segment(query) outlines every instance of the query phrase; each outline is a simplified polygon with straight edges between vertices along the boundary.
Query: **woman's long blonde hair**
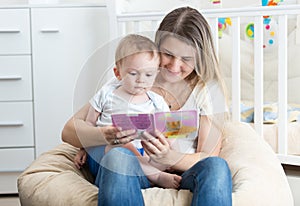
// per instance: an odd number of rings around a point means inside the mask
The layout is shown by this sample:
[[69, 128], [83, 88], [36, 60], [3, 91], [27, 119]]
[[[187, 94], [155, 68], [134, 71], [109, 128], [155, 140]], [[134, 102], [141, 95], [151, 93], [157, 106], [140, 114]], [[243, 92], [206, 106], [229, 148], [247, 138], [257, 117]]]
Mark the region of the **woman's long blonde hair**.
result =
[[210, 27], [206, 20], [202, 15], [202, 14], [195, 9], [190, 7], [182, 7], [172, 11], [164, 17], [156, 33], [155, 37], [155, 41], [159, 48], [161, 44], [165, 38], [170, 36], [174, 36], [182, 41], [195, 48], [196, 52], [196, 60], [195, 65], [194, 72], [189, 75], [186, 79], [187, 80], [198, 78], [198, 83], [204, 84], [212, 80], [216, 80], [220, 85], [226, 98], [226, 91], [224, 81], [221, 75], [217, 57]]

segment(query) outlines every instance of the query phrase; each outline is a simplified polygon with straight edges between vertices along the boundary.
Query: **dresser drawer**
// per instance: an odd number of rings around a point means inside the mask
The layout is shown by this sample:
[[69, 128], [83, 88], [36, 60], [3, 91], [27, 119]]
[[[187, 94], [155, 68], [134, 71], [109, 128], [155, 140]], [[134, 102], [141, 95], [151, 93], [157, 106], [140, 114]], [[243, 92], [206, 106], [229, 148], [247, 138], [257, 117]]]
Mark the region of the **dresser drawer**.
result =
[[0, 9], [0, 55], [7, 54], [31, 54], [30, 43], [30, 36], [29, 9]]
[[[17, 180], [18, 178], [21, 174], [21, 172], [0, 172], [0, 183], [1, 181], [0, 188], [0, 195], [3, 194], [16, 194], [18, 193], [17, 184]], [[9, 205], [1, 203], [1, 197], [0, 200], [0, 205], [7, 205], [7, 206]], [[18, 206], [20, 205], [18, 204], [17, 204]]]
[[13, 172], [22, 171], [26, 169], [34, 159], [34, 149], [32, 148], [11, 148], [7, 149], [0, 149], [0, 157], [1, 155], [0, 162], [0, 172]]
[[27, 56], [0, 56], [0, 101], [14, 101], [19, 100], [21, 101], [32, 100], [32, 81], [31, 62], [31, 58], [28, 54]]
[[33, 120], [33, 111], [31, 102], [0, 102], [0, 147], [13, 147], [34, 146]]

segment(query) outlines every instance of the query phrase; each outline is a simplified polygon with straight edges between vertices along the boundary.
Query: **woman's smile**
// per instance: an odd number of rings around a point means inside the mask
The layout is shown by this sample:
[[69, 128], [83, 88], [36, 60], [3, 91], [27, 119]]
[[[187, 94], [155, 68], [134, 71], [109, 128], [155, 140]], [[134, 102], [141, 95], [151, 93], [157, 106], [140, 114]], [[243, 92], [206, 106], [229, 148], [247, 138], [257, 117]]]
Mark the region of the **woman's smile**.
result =
[[[160, 47], [161, 53], [161, 68], [162, 66], [161, 73], [163, 77], [164, 75], [165, 80], [171, 82], [181, 80], [183, 79], [193, 72], [195, 63], [195, 49], [191, 46], [180, 40], [174, 37], [170, 36], [165, 39], [162, 43]], [[172, 78], [176, 78], [176, 80], [174, 79]]]

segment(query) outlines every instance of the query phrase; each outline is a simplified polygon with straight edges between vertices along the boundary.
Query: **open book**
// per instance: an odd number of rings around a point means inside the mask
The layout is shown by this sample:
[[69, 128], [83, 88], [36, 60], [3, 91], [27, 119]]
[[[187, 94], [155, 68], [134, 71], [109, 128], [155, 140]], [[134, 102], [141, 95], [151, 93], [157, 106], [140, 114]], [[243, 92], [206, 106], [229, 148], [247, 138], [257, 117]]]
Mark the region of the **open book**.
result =
[[152, 133], [156, 129], [162, 132], [167, 138], [192, 137], [197, 136], [197, 130], [199, 121], [198, 114], [196, 110], [184, 110], [182, 111], [156, 112], [157, 113], [149, 114], [144, 113], [138, 114], [114, 114], [111, 116], [112, 118], [113, 125], [122, 128], [122, 130], [126, 130], [133, 129], [138, 130], [138, 132], [145, 131]]

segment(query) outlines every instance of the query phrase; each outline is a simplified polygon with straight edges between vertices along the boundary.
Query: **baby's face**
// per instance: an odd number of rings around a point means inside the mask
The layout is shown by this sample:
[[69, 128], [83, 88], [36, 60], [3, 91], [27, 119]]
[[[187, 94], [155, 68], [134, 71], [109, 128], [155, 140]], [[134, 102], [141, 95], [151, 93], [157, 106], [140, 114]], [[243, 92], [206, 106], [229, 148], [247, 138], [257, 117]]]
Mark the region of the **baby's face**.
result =
[[153, 56], [149, 53], [143, 52], [145, 53], [140, 53], [126, 57], [122, 63], [121, 68], [119, 68], [119, 73], [122, 80], [122, 85], [125, 90], [132, 95], [140, 95], [151, 89], [152, 86], [155, 80], [156, 76], [158, 72], [159, 63], [159, 57], [157, 54]]

